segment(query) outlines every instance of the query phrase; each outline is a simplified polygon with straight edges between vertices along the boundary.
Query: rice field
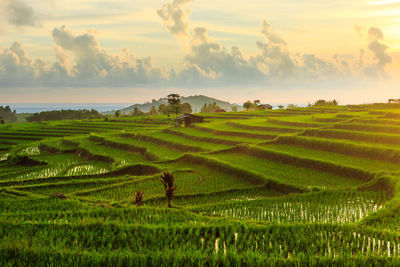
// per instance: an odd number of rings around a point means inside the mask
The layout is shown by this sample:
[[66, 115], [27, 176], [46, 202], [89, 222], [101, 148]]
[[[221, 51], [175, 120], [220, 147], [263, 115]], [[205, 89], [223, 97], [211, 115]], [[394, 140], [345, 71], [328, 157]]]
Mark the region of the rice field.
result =
[[[400, 179], [400, 110], [373, 109], [341, 106], [333, 108], [300, 108], [260, 111], [201, 114], [206, 120], [187, 128], [175, 125], [172, 118], [162, 115], [114, 118], [107, 120], [58, 121], [39, 123], [22, 123], [0, 128], [0, 266], [250, 266], [377, 266], [400, 265]], [[166, 199], [167, 190], [159, 180], [164, 171], [174, 174], [176, 186], [170, 208]], [[137, 191], [143, 192], [143, 204], [135, 206], [135, 195]]]

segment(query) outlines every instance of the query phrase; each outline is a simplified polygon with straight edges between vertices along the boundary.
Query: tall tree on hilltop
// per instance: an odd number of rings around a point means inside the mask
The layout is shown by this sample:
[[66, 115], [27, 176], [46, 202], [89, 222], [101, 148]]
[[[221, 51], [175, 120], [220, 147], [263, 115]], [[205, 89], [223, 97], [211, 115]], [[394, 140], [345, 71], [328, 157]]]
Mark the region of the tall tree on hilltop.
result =
[[176, 115], [179, 114], [179, 108], [181, 101], [180, 97], [181, 98], [179, 94], [170, 94], [167, 96], [167, 100], [170, 106], [173, 108], [174, 112]]

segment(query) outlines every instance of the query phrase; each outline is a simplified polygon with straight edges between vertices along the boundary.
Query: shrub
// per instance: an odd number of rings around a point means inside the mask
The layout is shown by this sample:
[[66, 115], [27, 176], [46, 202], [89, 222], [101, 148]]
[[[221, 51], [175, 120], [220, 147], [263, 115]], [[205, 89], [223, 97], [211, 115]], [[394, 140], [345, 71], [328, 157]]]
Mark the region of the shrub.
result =
[[171, 203], [174, 195], [175, 189], [176, 191], [175, 179], [173, 174], [168, 172], [163, 172], [163, 174], [161, 176], [161, 181], [164, 186], [166, 198], [167, 198], [168, 206], [170, 208], [172, 207]]
[[136, 191], [134, 195], [135, 200], [134, 198], [133, 205], [134, 203], [137, 207], [141, 207], [143, 204], [144, 197], [144, 193], [141, 191]]

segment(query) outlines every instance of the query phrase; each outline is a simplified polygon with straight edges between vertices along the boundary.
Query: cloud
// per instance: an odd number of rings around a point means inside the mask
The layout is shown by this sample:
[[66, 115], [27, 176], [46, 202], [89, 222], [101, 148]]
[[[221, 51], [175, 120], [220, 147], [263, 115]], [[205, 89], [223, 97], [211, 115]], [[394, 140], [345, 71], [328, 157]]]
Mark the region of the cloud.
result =
[[265, 20], [264, 19], [262, 26], [261, 32], [265, 37], [268, 42], [274, 44], [282, 45], [286, 46], [286, 42], [276, 34], [272, 32], [272, 30], [270, 24]]
[[126, 49], [122, 49], [118, 54], [110, 54], [101, 48], [95, 36], [90, 33], [86, 33], [77, 35], [63, 26], [53, 30], [52, 34], [55, 44], [55, 51], [56, 61], [52, 64], [46, 63], [40, 58], [35, 60], [31, 59], [20, 43], [15, 43], [9, 48], [0, 51], [0, 87], [33, 86], [110, 86], [114, 87], [123, 86], [157, 84], [166, 80], [167, 74], [163, 70], [153, 67], [152, 57], [137, 58]]
[[178, 37], [187, 36], [189, 35], [189, 18], [190, 10], [184, 10], [184, 6], [194, 0], [173, 0], [172, 3], [167, 3], [163, 5], [161, 9], [157, 10], [157, 14], [162, 18], [169, 32]]
[[375, 27], [371, 27], [370, 29], [369, 27], [368, 33], [369, 37], [372, 41], [376, 41], [383, 40], [384, 38], [383, 33], [380, 29]]
[[2, 13], [6, 16], [8, 24], [16, 26], [39, 26], [39, 15], [35, 13], [34, 9], [23, 2], [19, 0], [3, 0], [3, 5], [4, 10]]
[[385, 76], [385, 68], [392, 60], [387, 51], [387, 46], [382, 43], [384, 39], [383, 33], [377, 28], [371, 28], [368, 32], [369, 43], [368, 48], [372, 57], [368, 58], [366, 51], [362, 50], [353, 56], [336, 54], [337, 55], [322, 57], [312, 53], [304, 54], [292, 52], [284, 39], [276, 33], [268, 22], [264, 21], [260, 30], [261, 35], [265, 39], [255, 43], [259, 51], [255, 54], [247, 57], [238, 46], [227, 48], [221, 43], [210, 38], [207, 28], [201, 27], [195, 27], [190, 35], [190, 49], [184, 58], [184, 64], [181, 71], [161, 69], [154, 66], [152, 57], [138, 58], [126, 48], [121, 49], [118, 53], [110, 53], [103, 49], [96, 37], [96, 31], [76, 33], [63, 26], [55, 28], [52, 32], [56, 62], [50, 63], [46, 62], [39, 58], [31, 59], [20, 43], [14, 43], [8, 48], [0, 49], [0, 87], [36, 86], [51, 87], [182, 87], [190, 88], [206, 87], [225, 87], [264, 86], [274, 84], [293, 84], [302, 86], [323, 83], [348, 81], [368, 77], [376, 78]]
[[353, 25], [353, 28], [360, 37], [364, 37], [365, 33], [366, 33], [366, 30], [363, 26], [359, 25]]
[[184, 58], [188, 68], [184, 72], [185, 77], [190, 73], [196, 76], [196, 80], [200, 80], [200, 77], [207, 78], [207, 80], [202, 82], [212, 83], [217, 85], [226, 84], [234, 84], [246, 82], [250, 83], [255, 82], [259, 82], [260, 79], [263, 79], [263, 74], [256, 66], [251, 64], [243, 55], [241, 51], [238, 47], [233, 47], [229, 50], [223, 47], [223, 45], [212, 40], [208, 35], [207, 29], [202, 27], [198, 27], [193, 30], [193, 33], [191, 39], [191, 52]]
[[31, 80], [32, 82], [35, 73], [34, 68], [32, 61], [27, 54], [20, 43], [14, 42], [10, 47], [0, 51], [0, 79], [1, 85], [12, 86], [20, 86], [28, 85], [27, 81]]
[[265, 42], [259, 41], [256, 44], [260, 51], [257, 55], [250, 58], [250, 61], [260, 69], [261, 69], [263, 73], [271, 79], [276, 79], [282, 77], [286, 77], [295, 75], [296, 69], [296, 65], [295, 61], [287, 47], [286, 41], [273, 32], [269, 23], [264, 19], [260, 32], [264, 35]]
[[392, 60], [391, 56], [387, 52], [388, 46], [380, 42], [384, 40], [383, 32], [380, 29], [375, 27], [371, 27], [368, 31], [368, 36], [370, 41], [368, 47], [369, 50], [373, 53], [374, 57], [374, 62], [368, 65], [365, 69], [366, 74], [373, 77], [385, 75], [385, 69], [386, 65], [391, 64]]
[[[80, 35], [76, 35], [64, 26], [53, 30], [52, 34], [56, 47], [57, 56], [59, 67], [62, 67], [66, 73], [74, 77], [78, 83], [89, 84], [97, 83], [114, 84], [131, 84], [148, 83], [149, 81], [156, 82], [164, 79], [164, 75], [162, 70], [153, 67], [152, 62], [152, 58], [148, 57], [140, 59], [131, 54], [128, 49], [122, 49], [119, 54], [110, 54], [101, 48], [94, 34], [90, 33], [85, 33]], [[75, 65], [71, 66], [71, 61], [67, 55], [68, 51], [73, 57]]]

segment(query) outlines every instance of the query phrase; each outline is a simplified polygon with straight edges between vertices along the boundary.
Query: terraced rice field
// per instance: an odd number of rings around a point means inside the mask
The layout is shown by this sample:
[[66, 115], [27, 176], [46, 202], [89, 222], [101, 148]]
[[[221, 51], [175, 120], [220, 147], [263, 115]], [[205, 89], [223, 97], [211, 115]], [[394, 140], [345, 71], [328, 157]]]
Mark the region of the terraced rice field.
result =
[[[48, 265], [53, 266], [184, 266], [230, 266], [371, 265], [400, 265], [400, 198], [399, 191], [400, 163], [400, 110], [373, 110], [339, 107], [335, 108], [302, 108], [283, 110], [204, 114], [205, 121], [188, 128], [176, 126], [172, 120], [164, 116], [120, 118], [107, 121], [95, 120], [30, 123], [0, 126], [0, 266]], [[168, 208], [160, 178], [163, 171], [174, 173], [177, 187], [172, 208]], [[138, 208], [132, 203], [136, 190], [144, 191], [144, 205]]]

